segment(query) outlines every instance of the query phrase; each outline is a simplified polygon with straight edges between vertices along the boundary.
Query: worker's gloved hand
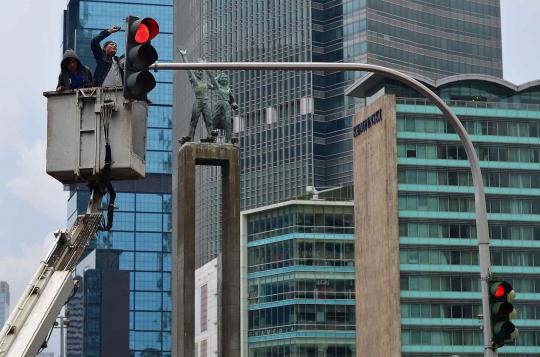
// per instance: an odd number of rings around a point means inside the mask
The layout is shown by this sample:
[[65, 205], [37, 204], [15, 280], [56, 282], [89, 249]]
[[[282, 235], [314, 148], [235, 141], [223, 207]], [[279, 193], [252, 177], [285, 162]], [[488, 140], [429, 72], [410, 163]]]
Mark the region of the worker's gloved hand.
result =
[[66, 88], [64, 86], [60, 86], [56, 88], [56, 91], [59, 92], [64, 90]]

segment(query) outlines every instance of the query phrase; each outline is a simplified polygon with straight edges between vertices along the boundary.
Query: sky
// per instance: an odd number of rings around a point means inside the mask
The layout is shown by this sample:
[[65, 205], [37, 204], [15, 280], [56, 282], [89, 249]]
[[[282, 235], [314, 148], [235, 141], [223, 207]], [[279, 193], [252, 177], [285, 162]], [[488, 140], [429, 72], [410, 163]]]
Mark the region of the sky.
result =
[[[46, 101], [41, 92], [55, 89], [61, 55], [62, 27], [62, 11], [66, 6], [67, 0], [4, 0], [2, 6], [3, 49], [0, 58], [0, 149], [0, 247], [0, 280], [8, 281], [11, 287], [12, 309], [40, 261], [53, 243], [53, 231], [65, 228], [67, 193], [63, 191], [62, 185], [45, 174], [46, 122]], [[504, 78], [517, 84], [540, 78], [540, 47], [538, 41], [540, 30], [538, 23], [540, 16], [540, 0], [501, 0], [502, 11]], [[53, 335], [50, 350], [57, 351], [57, 336]]]

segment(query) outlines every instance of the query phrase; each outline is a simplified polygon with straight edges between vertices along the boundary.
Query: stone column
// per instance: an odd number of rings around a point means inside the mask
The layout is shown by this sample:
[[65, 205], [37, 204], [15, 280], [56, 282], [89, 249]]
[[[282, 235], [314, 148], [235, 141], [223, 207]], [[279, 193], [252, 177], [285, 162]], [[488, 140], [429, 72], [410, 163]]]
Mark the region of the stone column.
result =
[[187, 143], [179, 149], [177, 176], [173, 181], [173, 241], [172, 296], [173, 300], [172, 333], [172, 357], [194, 356], [195, 323], [194, 319], [195, 269], [195, 188], [196, 165], [222, 166], [222, 233], [222, 251], [220, 259], [218, 281], [218, 356], [223, 357], [240, 357], [240, 187], [239, 150], [235, 145], [225, 144]]

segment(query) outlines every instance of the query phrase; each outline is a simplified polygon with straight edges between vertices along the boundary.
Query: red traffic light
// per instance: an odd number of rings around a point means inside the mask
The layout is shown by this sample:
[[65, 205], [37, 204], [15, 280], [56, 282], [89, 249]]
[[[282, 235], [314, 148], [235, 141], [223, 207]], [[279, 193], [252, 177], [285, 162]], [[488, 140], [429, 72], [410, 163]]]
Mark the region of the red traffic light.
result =
[[496, 298], [500, 298], [500, 297], [504, 296], [505, 292], [505, 290], [503, 286], [502, 285], [498, 285], [494, 294], [494, 295]]
[[501, 299], [504, 300], [508, 299], [509, 301], [513, 300], [515, 293], [513, 293], [513, 289], [511, 285], [507, 282], [503, 281], [492, 281], [489, 288], [490, 292], [491, 298], [497, 301]]
[[159, 33], [159, 26], [156, 20], [152, 18], [145, 18], [142, 20], [138, 20], [132, 23], [130, 30], [135, 41], [140, 44], [146, 43], [156, 37]]
[[134, 37], [136, 42], [141, 43], [141, 44], [147, 42], [149, 38], [149, 30], [147, 26], [141, 23], [138, 27], [136, 33]]

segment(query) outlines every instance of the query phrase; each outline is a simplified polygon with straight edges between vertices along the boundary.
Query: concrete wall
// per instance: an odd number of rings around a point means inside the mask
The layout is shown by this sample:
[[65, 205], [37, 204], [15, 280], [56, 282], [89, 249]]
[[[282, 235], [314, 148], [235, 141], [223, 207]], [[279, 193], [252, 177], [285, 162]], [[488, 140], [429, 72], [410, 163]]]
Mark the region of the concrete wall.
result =
[[353, 142], [353, 157], [355, 204], [355, 233], [356, 237], [355, 254], [356, 278], [356, 330], [357, 356], [367, 357], [376, 356], [401, 356], [399, 248], [397, 177], [397, 154], [395, 100], [395, 96], [382, 96], [359, 112], [354, 119], [353, 128], [358, 125]]

